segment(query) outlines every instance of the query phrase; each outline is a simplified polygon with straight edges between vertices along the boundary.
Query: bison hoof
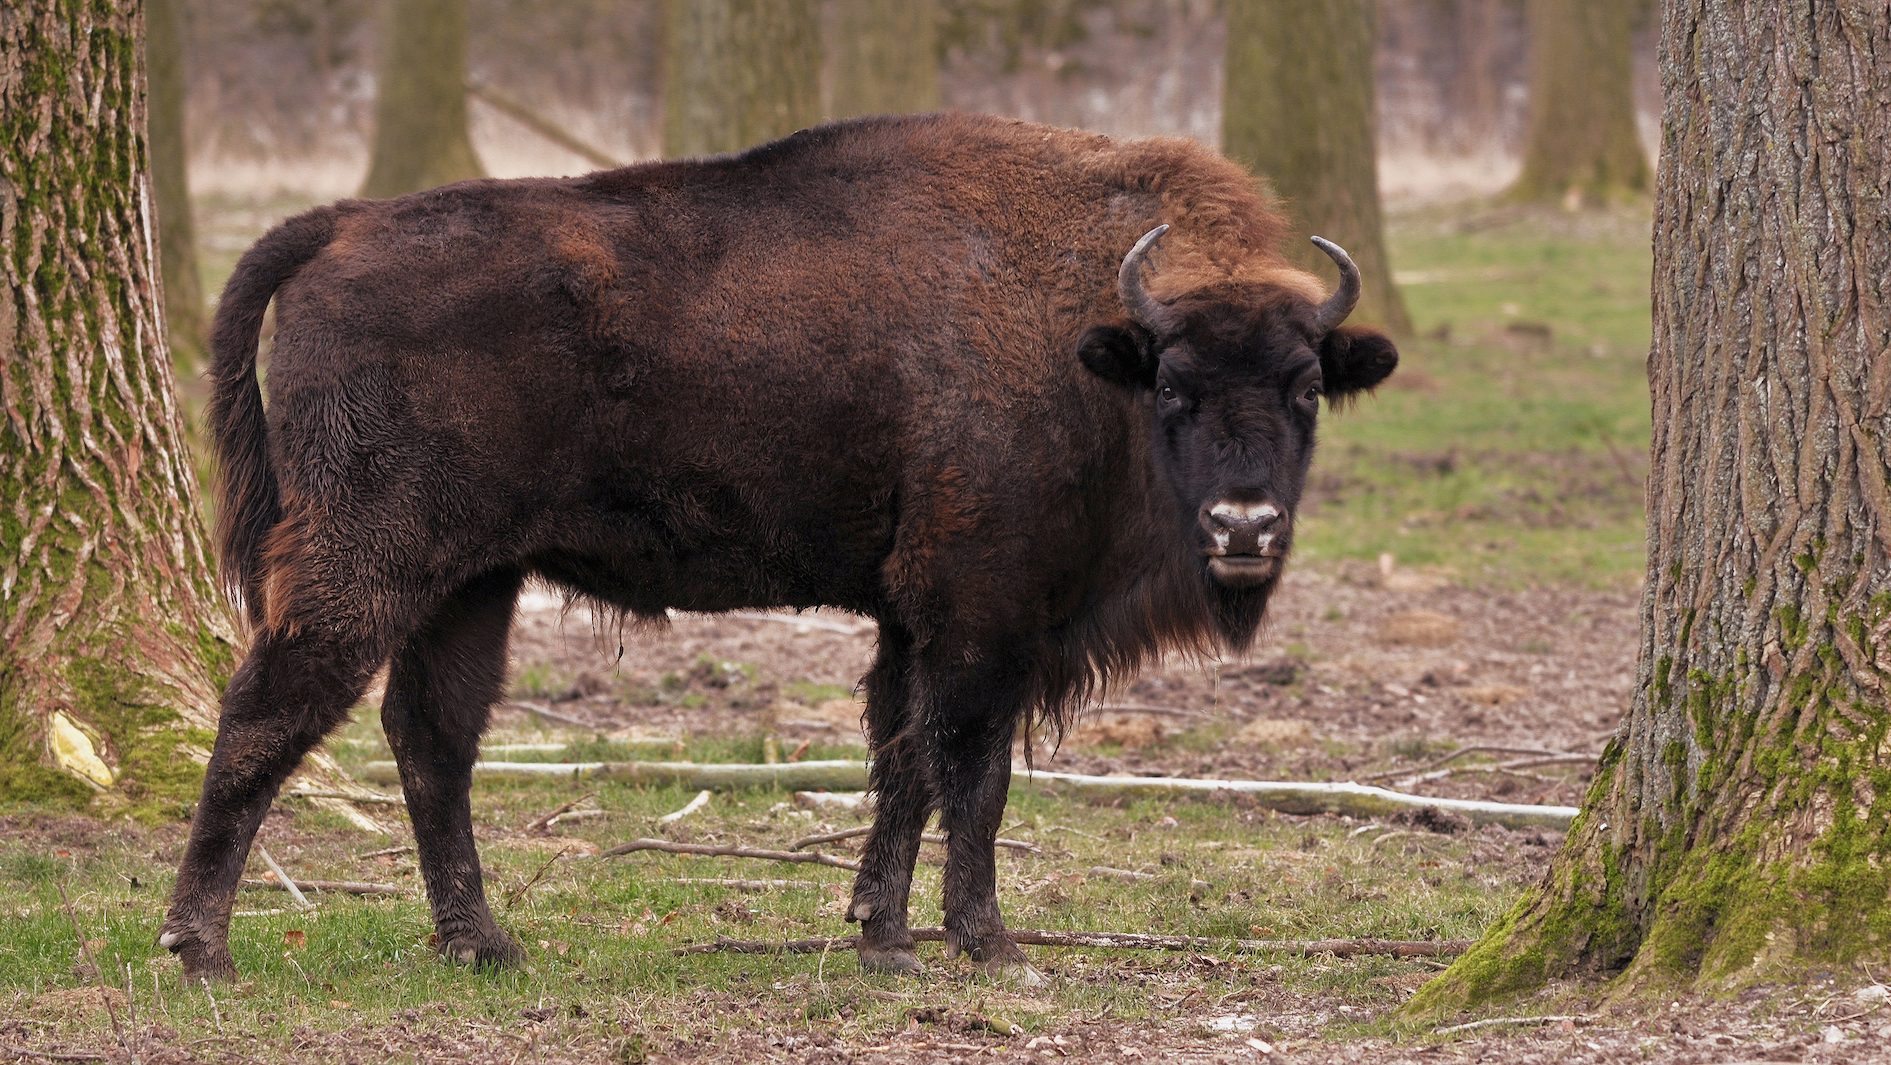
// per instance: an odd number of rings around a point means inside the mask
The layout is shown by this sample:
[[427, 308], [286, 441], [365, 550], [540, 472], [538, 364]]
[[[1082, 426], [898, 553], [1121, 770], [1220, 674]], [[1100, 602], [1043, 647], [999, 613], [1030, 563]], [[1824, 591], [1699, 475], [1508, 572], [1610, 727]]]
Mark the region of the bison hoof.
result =
[[194, 985], [204, 981], [220, 983], [231, 981], [236, 977], [236, 970], [226, 943], [207, 944], [185, 932], [174, 931], [167, 927], [158, 940], [159, 945], [176, 955], [181, 962], [185, 984]]
[[481, 933], [471, 933], [439, 938], [439, 951], [448, 961], [480, 968], [506, 968], [518, 966], [525, 961], [525, 950], [509, 935], [496, 929]]
[[862, 972], [912, 976], [922, 975], [925, 970], [910, 947], [875, 947], [862, 943], [858, 949], [859, 962]]

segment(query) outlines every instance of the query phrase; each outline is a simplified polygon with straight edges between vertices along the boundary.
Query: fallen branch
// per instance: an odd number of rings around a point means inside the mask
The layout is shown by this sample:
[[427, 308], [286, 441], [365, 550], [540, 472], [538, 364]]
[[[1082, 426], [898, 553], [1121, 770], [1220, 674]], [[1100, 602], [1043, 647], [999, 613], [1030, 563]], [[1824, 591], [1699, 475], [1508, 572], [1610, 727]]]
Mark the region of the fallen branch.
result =
[[[1454, 956], [1469, 949], [1469, 940], [1434, 941], [1361, 939], [1287, 940], [1222, 939], [1192, 936], [1149, 935], [1132, 933], [1023, 930], [1011, 929], [1008, 934], [1019, 945], [1055, 947], [1205, 951], [1240, 954], [1290, 954], [1307, 957], [1329, 954], [1341, 957], [1376, 955], [1403, 958]], [[673, 949], [672, 954], [740, 953], [745, 954], [800, 954], [852, 949], [858, 945], [857, 935], [782, 941], [751, 941], [720, 937], [713, 941]], [[911, 929], [915, 942], [943, 942], [945, 931], [937, 926]]]
[[524, 832], [531, 833], [544, 831], [556, 823], [560, 816], [569, 812], [582, 803], [595, 797], [595, 792], [587, 792], [577, 798], [564, 803], [549, 813], [535, 819], [524, 828]]
[[795, 806], [808, 809], [859, 811], [870, 807], [870, 803], [863, 791], [796, 791], [792, 797]]
[[819, 888], [822, 882], [807, 880], [776, 879], [702, 878], [680, 877], [672, 879], [674, 883], [687, 885], [723, 887], [734, 890], [752, 893], [794, 888]]
[[[799, 850], [824, 843], [841, 841], [866, 835], [872, 826], [858, 826], [853, 828], [805, 837], [790, 844], [790, 850]], [[1035, 854], [1041, 853], [1041, 847], [1031, 842], [1001, 837], [994, 842], [997, 847], [1023, 851]], [[941, 833], [923, 833], [922, 842], [933, 844], [944, 844], [948, 839]]]
[[415, 852], [416, 848], [414, 845], [402, 845], [354, 855], [355, 859], [362, 860], [385, 857], [395, 857]]
[[[1268, 809], [1296, 815], [1335, 814], [1374, 818], [1412, 809], [1447, 809], [1480, 824], [1500, 824], [1514, 828], [1566, 828], [1579, 812], [1575, 807], [1507, 803], [1413, 795], [1355, 782], [1287, 782], [1127, 776], [1103, 776], [1019, 769], [1013, 773], [1012, 787], [1063, 788], [1127, 795], [1244, 794]], [[848, 759], [773, 765], [664, 762], [521, 763], [481, 762], [473, 767], [476, 777], [566, 777], [576, 780], [598, 778], [714, 789], [741, 787], [852, 790], [866, 787], [868, 766]], [[397, 773], [392, 762], [373, 762], [363, 771], [371, 780]]]
[[661, 816], [657, 820], [657, 824], [666, 826], [677, 822], [699, 811], [707, 806], [710, 801], [712, 793], [708, 790], [700, 790], [696, 796], [680, 809]]
[[[405, 895], [405, 889], [395, 885], [369, 882], [306, 880], [297, 881], [299, 887], [310, 891], [343, 893], [358, 895]], [[244, 886], [286, 890], [286, 884], [271, 880], [246, 878], [242, 882]]]
[[1599, 756], [1581, 755], [1576, 752], [1550, 750], [1539, 748], [1498, 745], [1469, 745], [1416, 767], [1383, 771], [1362, 777], [1362, 781], [1369, 782], [1423, 774], [1474, 754], [1502, 754], [1532, 757], [1561, 758], [1566, 757], [1586, 758], [1592, 761]]
[[255, 849], [263, 862], [283, 889], [287, 891], [299, 909], [309, 910], [314, 908], [297, 884], [265, 848], [258, 843]]
[[1433, 1035], [1446, 1035], [1500, 1026], [1533, 1026], [1568, 1022], [1574, 1024], [1587, 1024], [1594, 1020], [1593, 1015], [1545, 1015], [1541, 1016], [1521, 1016], [1489, 1018], [1434, 1029]]
[[404, 805], [405, 799], [399, 795], [386, 795], [364, 791], [358, 792], [333, 789], [299, 788], [283, 793], [286, 798], [341, 800], [354, 803], [390, 805]]
[[[598, 726], [591, 722], [554, 710], [544, 704], [528, 701], [516, 700], [501, 704], [501, 706], [519, 709], [542, 719], [591, 732], [598, 732]], [[397, 772], [393, 779], [398, 782]]]
[[553, 863], [566, 854], [570, 847], [562, 847], [559, 851], [546, 860], [530, 878], [515, 889], [508, 891], [505, 900], [505, 905], [509, 908], [519, 903], [532, 888], [538, 884]]
[[43, 1051], [10, 1044], [0, 1043], [0, 1053], [53, 1061], [77, 1062], [82, 1061], [107, 1061], [106, 1056], [99, 1053], [83, 1051]]
[[618, 845], [598, 855], [599, 859], [610, 858], [641, 851], [656, 851], [681, 854], [747, 858], [788, 862], [821, 864], [850, 871], [859, 871], [859, 863], [818, 852], [806, 851], [781, 851], [733, 846], [682, 843], [644, 838]]

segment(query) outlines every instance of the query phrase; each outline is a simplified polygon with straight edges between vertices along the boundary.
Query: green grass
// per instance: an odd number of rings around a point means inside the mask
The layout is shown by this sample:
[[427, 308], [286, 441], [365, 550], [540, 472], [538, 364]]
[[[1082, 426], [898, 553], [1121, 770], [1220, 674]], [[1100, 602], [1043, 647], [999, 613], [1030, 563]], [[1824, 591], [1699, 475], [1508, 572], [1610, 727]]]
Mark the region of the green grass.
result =
[[[390, 861], [352, 856], [385, 845], [292, 803], [293, 827], [273, 818], [261, 840], [300, 877], [393, 881], [409, 893], [390, 900], [317, 895], [319, 909], [237, 917], [231, 945], [244, 982], [206, 995], [179, 985], [175, 962], [153, 946], [179, 835], [168, 829], [115, 831], [49, 854], [31, 832], [0, 842], [0, 890], [9, 934], [0, 938], [0, 1012], [35, 1019], [48, 1035], [97, 1047], [109, 1036], [98, 1014], [69, 1009], [80, 933], [121, 990], [129, 979], [137, 1016], [175, 1031], [179, 1042], [232, 1030], [246, 1032], [252, 1052], [281, 1059], [310, 1034], [399, 1026], [417, 1015], [442, 1026], [515, 1023], [522, 1010], [550, 1006], [567, 1036], [605, 1047], [625, 1037], [624, 1009], [632, 1003], [639, 1031], [660, 1042], [728, 1037], [739, 1027], [845, 1030], [867, 1040], [900, 1030], [916, 1008], [998, 1018], [1032, 1033], [1098, 1014], [1131, 1022], [1160, 1019], [1160, 1003], [1192, 989], [1207, 1002], [1271, 980], [1282, 992], [1381, 1010], [1428, 970], [1414, 961], [1228, 955], [1209, 948], [1210, 965], [1189, 954], [1034, 949], [1034, 961], [1054, 978], [1048, 991], [1021, 995], [922, 944], [925, 980], [859, 976], [849, 953], [787, 957], [671, 954], [673, 948], [717, 938], [781, 939], [840, 934], [850, 875], [837, 869], [651, 854], [608, 860], [559, 858], [522, 900], [504, 901], [566, 846], [601, 845], [657, 832], [653, 819], [688, 802], [690, 789], [588, 784], [608, 818], [574, 824], [565, 840], [526, 836], [519, 827], [575, 794], [566, 784], [481, 784], [474, 798], [494, 911], [531, 953], [523, 969], [492, 974], [444, 964], [425, 942], [431, 925], [409, 857]], [[1000, 896], [1015, 927], [1159, 931], [1219, 938], [1365, 936], [1432, 938], [1471, 937], [1501, 913], [1512, 893], [1488, 889], [1465, 840], [1434, 836], [1396, 862], [1337, 820], [1285, 818], [1238, 803], [1197, 799], [1102, 804], [1021, 792], [1008, 810], [1006, 834], [1042, 844], [1043, 855], [1000, 854]], [[708, 809], [671, 829], [677, 838], [782, 846], [823, 823], [771, 791], [718, 795]], [[939, 904], [938, 847], [927, 847], [914, 897], [915, 924], [936, 924]], [[757, 895], [678, 881], [686, 877], [775, 877], [806, 883]], [[245, 888], [238, 912], [286, 909], [282, 892]], [[1099, 864], [1151, 872], [1154, 880], [1128, 882], [1087, 873]]]
[[1297, 539], [1299, 556], [1305, 560], [1372, 559], [1389, 552], [1403, 565], [1443, 568], [1467, 583], [1624, 586], [1643, 568], [1643, 494], [1649, 427], [1645, 365], [1649, 336], [1647, 281], [1650, 267], [1646, 212], [1569, 216], [1547, 212], [1507, 212], [1468, 222], [1461, 211], [1398, 217], [1389, 235], [1419, 336], [1403, 344], [1400, 370], [1378, 395], [1323, 421], [1321, 448]]

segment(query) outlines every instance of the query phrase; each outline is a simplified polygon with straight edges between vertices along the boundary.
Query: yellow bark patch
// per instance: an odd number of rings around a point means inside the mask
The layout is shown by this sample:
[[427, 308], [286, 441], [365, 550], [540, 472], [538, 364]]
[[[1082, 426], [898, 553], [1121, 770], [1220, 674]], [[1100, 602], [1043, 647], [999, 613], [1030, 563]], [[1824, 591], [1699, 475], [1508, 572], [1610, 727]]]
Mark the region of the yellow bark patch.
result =
[[70, 717], [60, 710], [51, 715], [50, 739], [53, 756], [58, 767], [102, 790], [112, 786], [115, 781], [114, 770], [99, 756], [92, 737]]

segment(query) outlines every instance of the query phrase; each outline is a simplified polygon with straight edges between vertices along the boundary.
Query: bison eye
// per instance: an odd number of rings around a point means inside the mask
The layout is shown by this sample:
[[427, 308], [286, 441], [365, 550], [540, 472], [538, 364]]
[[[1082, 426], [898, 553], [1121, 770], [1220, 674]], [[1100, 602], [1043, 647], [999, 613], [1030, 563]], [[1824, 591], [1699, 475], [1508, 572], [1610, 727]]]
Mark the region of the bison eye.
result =
[[1323, 392], [1319, 385], [1314, 385], [1308, 387], [1303, 393], [1300, 398], [1301, 402], [1309, 406], [1317, 406], [1318, 401]]
[[1159, 394], [1163, 403], [1172, 405], [1180, 402], [1180, 397], [1173, 387], [1165, 385], [1161, 387]]

